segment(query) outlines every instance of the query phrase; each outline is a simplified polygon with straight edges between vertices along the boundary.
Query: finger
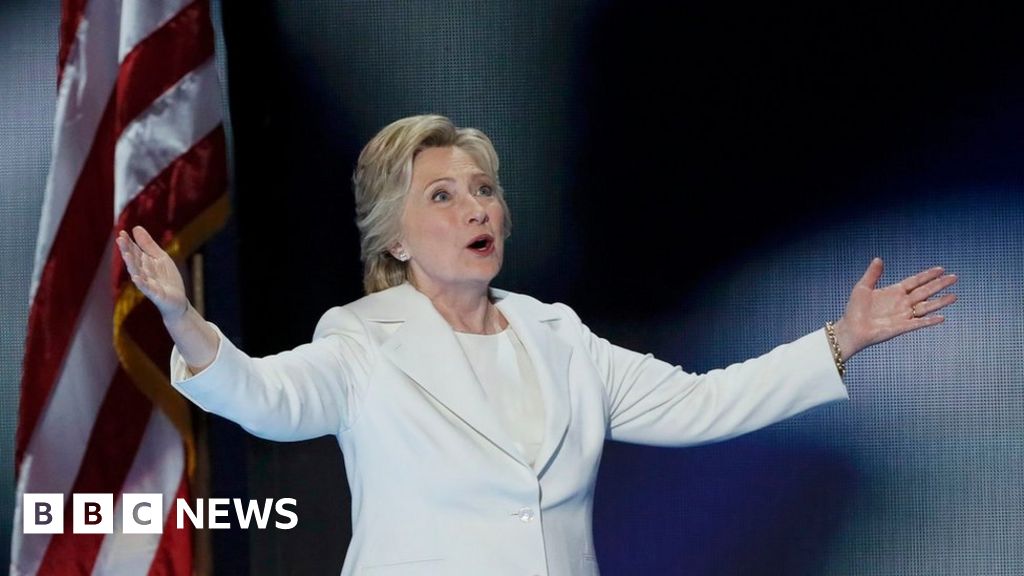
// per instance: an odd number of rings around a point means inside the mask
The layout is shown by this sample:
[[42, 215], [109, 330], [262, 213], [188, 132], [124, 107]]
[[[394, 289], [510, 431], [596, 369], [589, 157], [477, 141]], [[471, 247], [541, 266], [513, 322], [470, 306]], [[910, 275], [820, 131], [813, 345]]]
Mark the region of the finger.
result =
[[142, 226], [135, 226], [133, 230], [135, 241], [145, 254], [155, 258], [163, 257], [166, 254], [160, 246]]
[[162, 277], [162, 269], [161, 260], [147, 255], [139, 260], [139, 269], [146, 278], [154, 279]]
[[126, 252], [134, 257], [137, 263], [144, 254], [143, 252], [127, 232], [121, 231], [118, 237], [118, 244], [122, 249], [122, 253]]
[[909, 295], [912, 302], [922, 302], [926, 300], [944, 289], [956, 283], [957, 279], [957, 275], [951, 274], [932, 279], [925, 284], [913, 290]]
[[130, 240], [123, 237], [118, 237], [116, 241], [121, 254], [122, 259], [130, 275], [136, 275], [138, 268], [138, 261], [136, 255], [132, 253], [130, 246], [131, 242]]
[[891, 325], [890, 328], [881, 333], [876, 335], [872, 340], [872, 344], [877, 344], [895, 338], [904, 334], [943, 323], [945, 319], [942, 315], [935, 315], [916, 318], [902, 319]]
[[871, 262], [860, 280], [858, 281], [858, 285], [864, 286], [873, 289], [876, 287], [878, 281], [882, 275], [884, 267], [882, 260], [876, 256]]
[[132, 255], [122, 252], [122, 259], [125, 265], [127, 271], [130, 276], [136, 276], [139, 272], [138, 267], [134, 261]]
[[943, 267], [934, 267], [918, 273], [905, 279], [898, 283], [904, 291], [908, 294], [919, 287], [942, 275], [943, 271]]
[[146, 261], [151, 259], [146, 256], [144, 252], [128, 237], [119, 240], [119, 246], [121, 250], [122, 259], [131, 274], [138, 274], [143, 272], [143, 266]]
[[891, 334], [883, 339], [886, 340], [911, 332], [939, 324], [941, 324], [946, 319], [941, 315], [934, 315], [908, 319], [901, 322], [896, 326]]
[[927, 316], [933, 312], [948, 306], [956, 301], [956, 295], [952, 294], [948, 294], [934, 300], [929, 300], [918, 303], [913, 307], [918, 317], [922, 317]]
[[935, 315], [914, 319], [916, 320], [911, 321], [911, 326], [907, 332], [940, 324], [946, 319], [941, 315]]

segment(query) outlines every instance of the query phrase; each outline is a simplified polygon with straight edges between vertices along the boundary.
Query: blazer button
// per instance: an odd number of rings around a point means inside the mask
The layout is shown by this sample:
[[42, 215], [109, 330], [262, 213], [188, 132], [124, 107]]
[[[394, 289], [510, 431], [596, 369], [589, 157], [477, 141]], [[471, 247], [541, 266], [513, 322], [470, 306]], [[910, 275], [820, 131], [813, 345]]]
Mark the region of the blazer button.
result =
[[517, 518], [524, 523], [532, 521], [535, 517], [535, 515], [531, 508], [524, 507], [511, 514], [512, 516]]

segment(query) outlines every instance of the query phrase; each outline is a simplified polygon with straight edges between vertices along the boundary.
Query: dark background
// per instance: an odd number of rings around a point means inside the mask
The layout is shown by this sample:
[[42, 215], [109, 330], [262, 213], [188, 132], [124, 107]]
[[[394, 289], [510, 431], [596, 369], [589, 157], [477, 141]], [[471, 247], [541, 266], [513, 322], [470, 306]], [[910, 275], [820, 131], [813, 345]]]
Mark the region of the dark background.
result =
[[[1017, 574], [1023, 564], [1024, 358], [1024, 202], [1020, 156], [1024, 127], [1024, 51], [1015, 10], [977, 3], [796, 2], [777, 5], [713, 2], [420, 2], [221, 0], [219, 57], [226, 80], [233, 162], [234, 219], [207, 249], [208, 316], [251, 355], [271, 354], [307, 341], [325, 309], [361, 297], [361, 272], [349, 179], [361, 146], [386, 123], [413, 113], [441, 113], [492, 136], [515, 225], [496, 286], [571, 305], [597, 334], [698, 372], [752, 357], [839, 317], [850, 289], [874, 255], [886, 259], [886, 285], [936, 263], [959, 275], [958, 301], [944, 326], [868, 349], [849, 364], [850, 403], [831, 405], [724, 444], [677, 450], [609, 444], [602, 464], [594, 513], [596, 547], [603, 574]], [[351, 530], [342, 458], [332, 438], [297, 444], [265, 443], [214, 417], [211, 422], [215, 496], [297, 498], [299, 527], [290, 531], [214, 531], [216, 574], [338, 574]], [[38, 97], [2, 102], [4, 173], [4, 278], [26, 299], [35, 231], [16, 199], [31, 183], [41, 196], [47, 161], [44, 152], [22, 159], [52, 128], [52, 111]], [[56, 2], [43, 21], [29, 2], [14, 2], [0, 22], [11, 33], [51, 22], [51, 37], [17, 41], [1, 61], [9, 63], [56, 45]], [[22, 331], [4, 335], [4, 398], [16, 397]], [[7, 86], [41, 83], [37, 93], [51, 94], [54, 78], [2, 69]], [[10, 448], [16, 400], [4, 400], [4, 437]], [[4, 307], [4, 328], [24, 326], [24, 309]]]
[[[1024, 52], [1012, 15], [973, 5], [826, 3], [762, 6], [715, 2], [653, 3], [391, 4], [224, 2], [223, 19], [234, 142], [238, 265], [240, 336], [250, 354], [268, 354], [305, 342], [323, 310], [362, 295], [349, 177], [358, 152], [378, 128], [405, 114], [436, 112], [484, 130], [496, 140], [515, 221], [507, 265], [495, 285], [572, 305], [594, 329], [616, 342], [702, 371], [754, 355], [838, 317], [844, 297], [873, 254], [894, 259], [906, 272], [959, 259], [978, 265], [978, 247], [955, 235], [966, 213], [990, 205], [1007, 220], [1000, 246], [1019, 251]], [[874, 454], [873, 467], [936, 436], [873, 446], [868, 411], [909, 409], [895, 420], [911, 419], [920, 399], [906, 398], [859, 408], [833, 407], [724, 445], [679, 451], [610, 445], [603, 465], [595, 513], [597, 548], [605, 574], [663, 574], [934, 573], [971, 567], [974, 544], [936, 545], [907, 547], [927, 484], [898, 482], [905, 494], [887, 492], [892, 470], [877, 478], [858, 452]], [[250, 533], [248, 559], [244, 533], [218, 534], [221, 572], [332, 574], [339, 569], [350, 530], [342, 464], [332, 439], [290, 447], [248, 439], [251, 496], [299, 496], [301, 527], [291, 532]], [[852, 363], [851, 387], [878, 385], [873, 373], [890, 374], [893, 358], [880, 357], [862, 367]], [[890, 520], [865, 519], [862, 506], [885, 495], [897, 502], [879, 512]], [[1013, 558], [1004, 554], [987, 566], [1010, 573]], [[951, 534], [978, 519], [947, 517]], [[228, 472], [227, 485], [238, 488], [238, 475]], [[792, 300], [812, 303], [794, 312]], [[811, 266], [806, 276], [786, 271]], [[1017, 386], [1003, 390], [1019, 400]]]

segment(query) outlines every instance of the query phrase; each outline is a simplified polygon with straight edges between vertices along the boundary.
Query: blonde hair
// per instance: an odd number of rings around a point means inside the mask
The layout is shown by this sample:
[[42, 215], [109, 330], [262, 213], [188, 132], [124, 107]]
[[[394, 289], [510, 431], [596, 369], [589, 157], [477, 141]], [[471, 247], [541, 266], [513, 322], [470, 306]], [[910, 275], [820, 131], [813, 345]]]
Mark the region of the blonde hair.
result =
[[448, 118], [437, 115], [420, 115], [400, 119], [386, 126], [369, 141], [360, 154], [353, 176], [357, 225], [360, 233], [364, 291], [369, 294], [398, 285], [411, 278], [408, 264], [395, 258], [388, 250], [401, 238], [401, 218], [412, 178], [413, 161], [418, 153], [427, 148], [444, 147], [457, 147], [466, 152], [495, 183], [497, 197], [504, 211], [504, 236], [508, 236], [511, 230], [511, 218], [498, 177], [499, 160], [492, 143], [483, 132], [472, 128], [457, 128]]

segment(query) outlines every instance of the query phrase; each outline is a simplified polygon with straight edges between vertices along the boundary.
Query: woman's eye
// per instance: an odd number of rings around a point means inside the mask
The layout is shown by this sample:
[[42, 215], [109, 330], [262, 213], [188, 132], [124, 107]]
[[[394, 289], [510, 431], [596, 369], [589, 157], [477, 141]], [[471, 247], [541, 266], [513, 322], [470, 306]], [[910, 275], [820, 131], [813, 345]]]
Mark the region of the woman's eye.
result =
[[494, 196], [494, 190], [492, 187], [484, 185], [479, 189], [478, 194], [484, 196]]
[[450, 198], [450, 194], [445, 190], [438, 190], [433, 193], [431, 197], [432, 201], [439, 202], [446, 201]]

